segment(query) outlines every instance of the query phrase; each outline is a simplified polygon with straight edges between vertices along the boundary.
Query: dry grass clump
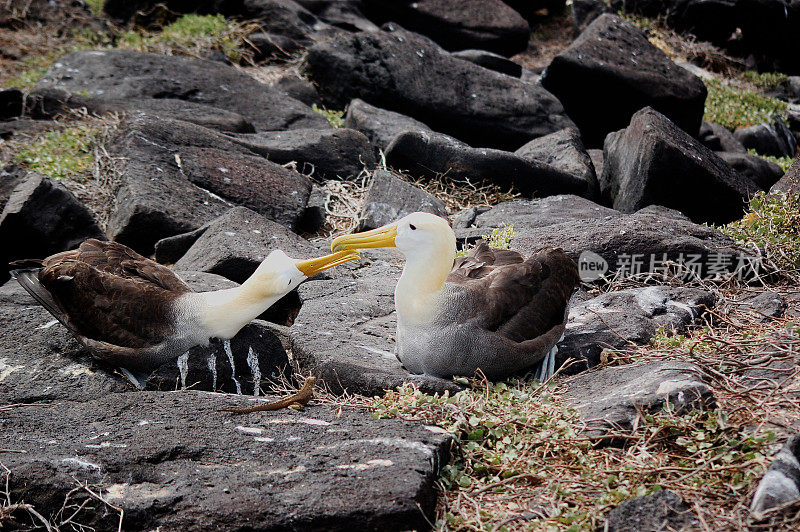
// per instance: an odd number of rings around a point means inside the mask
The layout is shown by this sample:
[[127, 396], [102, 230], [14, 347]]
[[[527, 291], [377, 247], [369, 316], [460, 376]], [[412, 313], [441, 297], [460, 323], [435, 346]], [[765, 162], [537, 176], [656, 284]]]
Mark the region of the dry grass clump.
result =
[[492, 183], [475, 183], [467, 179], [456, 179], [450, 178], [445, 174], [432, 179], [428, 178], [421, 178], [415, 179], [402, 172], [394, 171], [395, 175], [430, 193], [444, 202], [449, 212], [454, 213], [470, 207], [491, 206], [517, 198], [521, 195], [512, 188], [507, 191]]

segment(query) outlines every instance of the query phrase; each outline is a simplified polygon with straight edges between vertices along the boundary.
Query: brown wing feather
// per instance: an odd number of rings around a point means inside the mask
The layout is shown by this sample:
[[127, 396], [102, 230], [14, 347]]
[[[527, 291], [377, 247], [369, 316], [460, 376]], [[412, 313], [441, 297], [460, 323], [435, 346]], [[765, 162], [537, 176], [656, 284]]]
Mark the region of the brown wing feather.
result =
[[467, 286], [482, 303], [475, 310], [474, 318], [487, 330], [494, 331], [516, 342], [522, 342], [538, 337], [563, 322], [569, 298], [579, 284], [579, 278], [576, 264], [560, 249], [546, 248], [539, 251], [526, 260], [517, 252], [505, 250], [494, 250], [482, 241], [470, 254], [457, 260], [447, 281]]
[[60, 253], [46, 259], [38, 277], [42, 285], [69, 317], [69, 323], [76, 333], [88, 338], [121, 346], [136, 348], [146, 347], [158, 343], [171, 333], [169, 320], [170, 307], [175, 298], [191, 290], [184, 282], [168, 269], [117, 243], [88, 240], [76, 250]]

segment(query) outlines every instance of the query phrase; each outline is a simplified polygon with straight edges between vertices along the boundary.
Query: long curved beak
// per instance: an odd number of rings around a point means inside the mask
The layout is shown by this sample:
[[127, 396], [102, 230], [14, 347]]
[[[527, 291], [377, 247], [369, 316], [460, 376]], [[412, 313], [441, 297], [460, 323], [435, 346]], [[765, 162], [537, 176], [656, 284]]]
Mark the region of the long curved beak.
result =
[[340, 251], [321, 257], [305, 260], [301, 260], [296, 263], [296, 267], [309, 278], [315, 274], [346, 262], [360, 258], [358, 251], [346, 250], [348, 251]]
[[334, 251], [358, 249], [388, 247], [395, 247], [395, 238], [397, 234], [397, 228], [395, 224], [391, 224], [372, 230], [353, 234], [340, 236], [334, 239], [331, 244], [331, 250]]

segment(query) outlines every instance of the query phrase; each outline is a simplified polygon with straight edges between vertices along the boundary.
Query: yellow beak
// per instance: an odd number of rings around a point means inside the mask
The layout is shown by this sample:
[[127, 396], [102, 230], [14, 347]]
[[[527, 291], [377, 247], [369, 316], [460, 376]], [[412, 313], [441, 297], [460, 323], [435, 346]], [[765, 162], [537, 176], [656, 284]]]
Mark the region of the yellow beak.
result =
[[397, 227], [393, 223], [370, 231], [340, 236], [334, 239], [331, 244], [331, 250], [336, 251], [368, 248], [395, 247], [395, 238], [397, 234]]
[[308, 277], [337, 265], [360, 258], [360, 254], [356, 251], [347, 250], [349, 251], [341, 251], [325, 256], [307, 260], [297, 261], [296, 266], [302, 273]]

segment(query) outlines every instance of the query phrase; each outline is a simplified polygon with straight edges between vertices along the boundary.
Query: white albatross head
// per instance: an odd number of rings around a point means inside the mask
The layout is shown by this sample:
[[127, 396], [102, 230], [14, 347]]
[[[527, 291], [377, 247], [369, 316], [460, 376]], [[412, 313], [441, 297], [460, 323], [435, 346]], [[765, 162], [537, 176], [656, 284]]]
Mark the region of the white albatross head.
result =
[[430, 260], [434, 258], [442, 258], [451, 268], [456, 246], [456, 240], [454, 232], [446, 220], [433, 214], [422, 212], [414, 212], [392, 223], [370, 231], [341, 236], [334, 239], [331, 245], [332, 251], [336, 251], [384, 247], [395, 247], [403, 253], [407, 260], [411, 261], [415, 259]]
[[360, 258], [359, 252], [350, 250], [336, 252], [325, 256], [304, 260], [291, 258], [281, 250], [274, 250], [262, 262], [250, 278], [245, 283], [261, 292], [263, 297], [277, 296], [281, 297], [289, 292], [311, 276], [340, 264]]

